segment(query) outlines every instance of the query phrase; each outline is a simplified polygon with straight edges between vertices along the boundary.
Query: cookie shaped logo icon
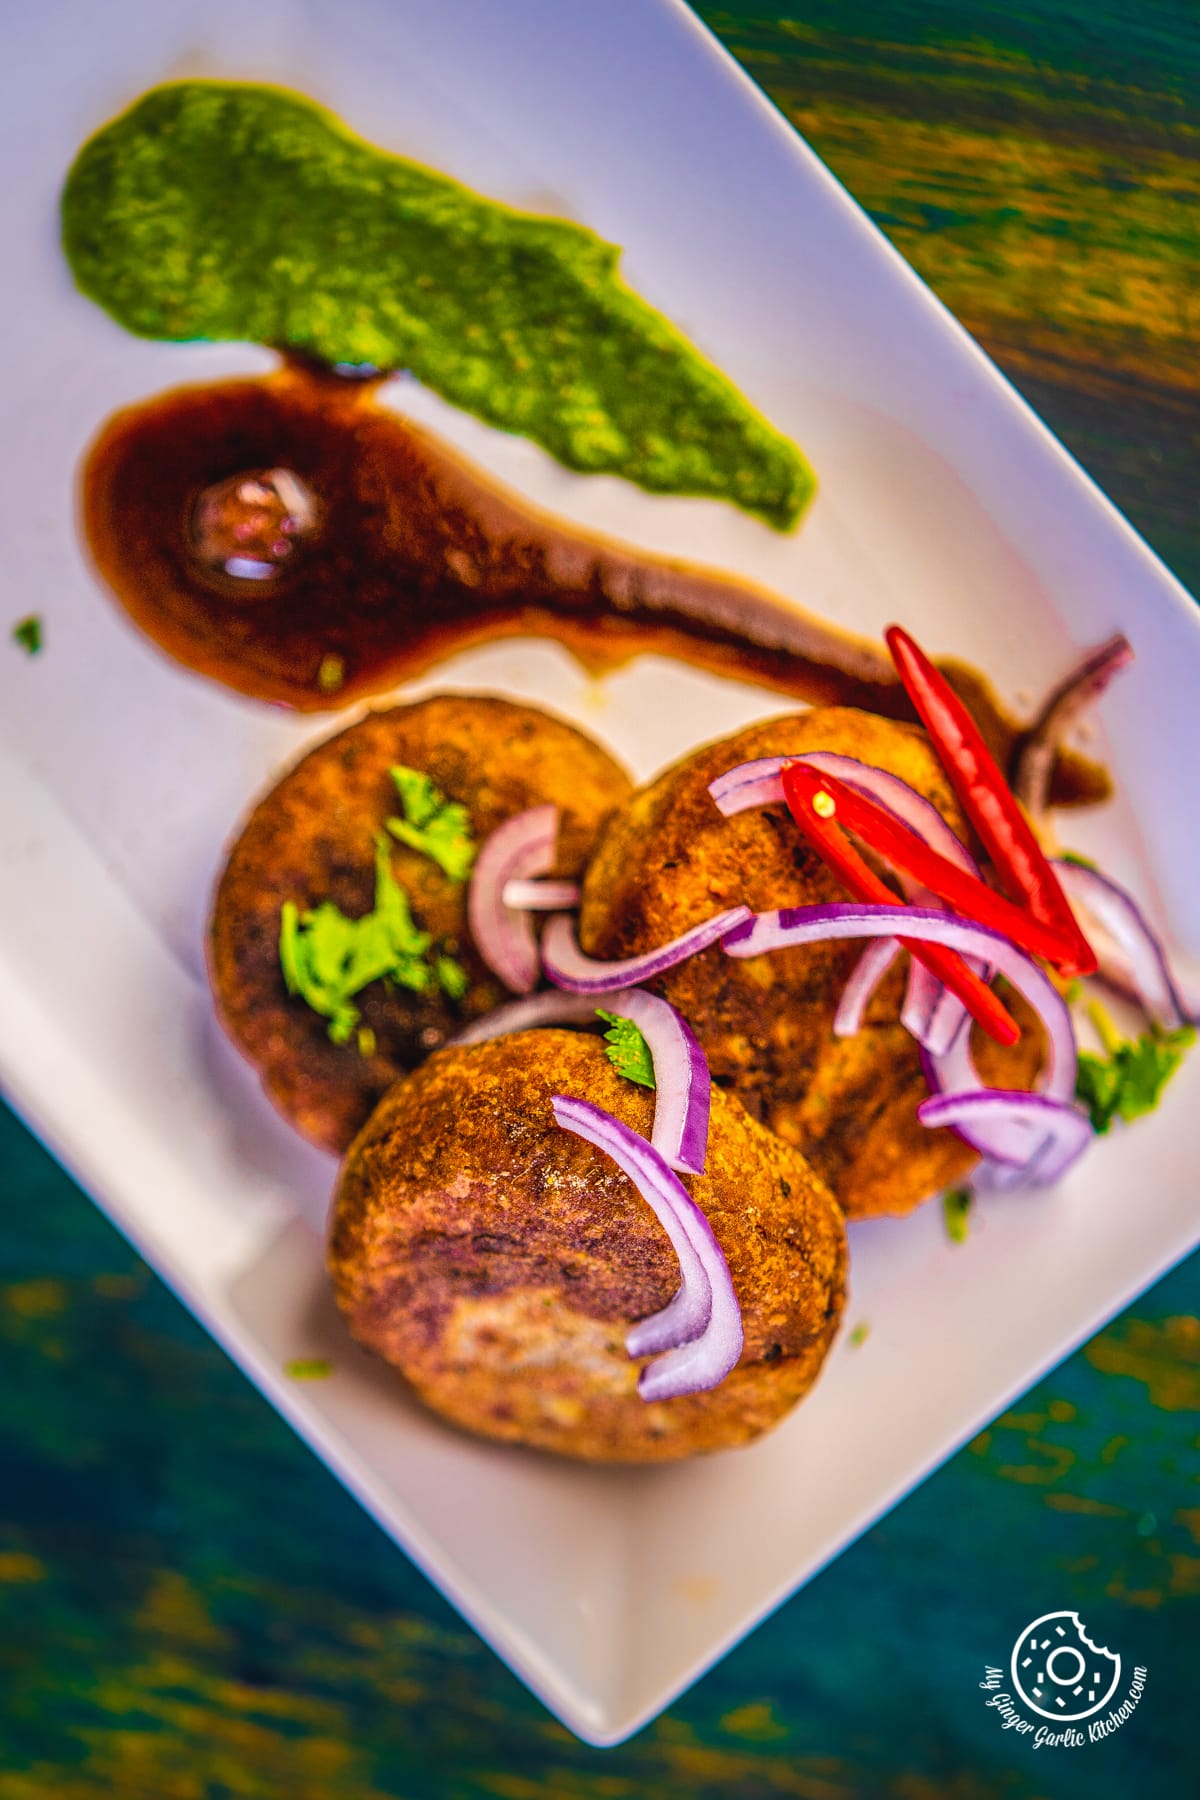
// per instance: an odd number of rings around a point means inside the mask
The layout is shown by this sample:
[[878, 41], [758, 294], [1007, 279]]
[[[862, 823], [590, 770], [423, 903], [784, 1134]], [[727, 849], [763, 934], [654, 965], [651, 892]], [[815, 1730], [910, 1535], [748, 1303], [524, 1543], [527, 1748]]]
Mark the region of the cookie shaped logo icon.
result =
[[1055, 1721], [1081, 1721], [1100, 1711], [1111, 1700], [1121, 1676], [1121, 1657], [1090, 1640], [1077, 1613], [1064, 1611], [1044, 1615], [1031, 1623], [1019, 1637], [1012, 1652], [1011, 1672], [1016, 1692], [1032, 1711]]

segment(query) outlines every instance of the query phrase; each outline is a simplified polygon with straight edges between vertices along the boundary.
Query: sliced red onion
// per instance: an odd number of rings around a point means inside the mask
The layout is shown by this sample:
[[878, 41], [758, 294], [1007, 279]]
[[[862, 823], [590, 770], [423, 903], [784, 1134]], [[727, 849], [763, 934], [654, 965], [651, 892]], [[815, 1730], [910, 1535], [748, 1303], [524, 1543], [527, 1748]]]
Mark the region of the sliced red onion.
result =
[[[655, 1085], [655, 1114], [651, 1142], [670, 1167], [686, 1173], [702, 1173], [706, 1162], [711, 1090], [709, 1068], [702, 1049], [684, 1017], [664, 999], [639, 989], [622, 989], [605, 996], [607, 1010], [632, 1020], [644, 1037], [653, 1062]], [[553, 989], [498, 1007], [466, 1027], [450, 1040], [447, 1047], [466, 1046], [518, 1031], [552, 1025], [599, 1024], [595, 996], [575, 994]]]
[[[876, 937], [898, 935], [942, 944], [962, 954], [981, 958], [1007, 978], [1037, 1012], [1046, 1030], [1048, 1055], [1039, 1092], [1068, 1106], [1073, 1099], [1077, 1060], [1073, 1026], [1067, 1004], [1043, 971], [1005, 938], [989, 928], [948, 913], [929, 909], [836, 904], [765, 913], [730, 933], [723, 946], [730, 955], [751, 956], [775, 949], [834, 938]], [[982, 1155], [1028, 1169], [1037, 1153], [1030, 1142], [1028, 1117], [1019, 1124], [989, 1116], [954, 1127]], [[984, 1087], [974, 1063], [968, 1031], [960, 1031], [947, 1051], [938, 1057], [922, 1052], [928, 1078], [935, 1095], [976, 1093]]]
[[1013, 781], [1013, 791], [1036, 819], [1046, 810], [1055, 760], [1061, 743], [1081, 715], [1099, 699], [1114, 676], [1133, 660], [1134, 652], [1127, 638], [1119, 633], [1089, 653], [1050, 694], [1027, 733], [1019, 755]]
[[577, 883], [553, 880], [529, 880], [513, 879], [505, 884], [502, 894], [503, 907], [515, 911], [563, 911], [573, 909], [578, 906], [580, 891]]
[[632, 1020], [643, 1035], [653, 1061], [656, 1090], [656, 1105], [651, 1143], [673, 1170], [702, 1174], [706, 1160], [711, 1090], [710, 1074], [704, 1052], [685, 1018], [665, 1000], [641, 989], [627, 989], [610, 996], [608, 1010]]
[[[761, 758], [731, 768], [708, 786], [710, 795], [723, 815], [730, 818], [744, 811], [786, 802], [781, 773], [790, 761], [806, 762], [821, 769], [824, 760], [824, 772], [852, 781], [856, 771], [881, 778], [877, 783], [857, 783], [857, 788], [902, 817], [879, 792], [897, 778], [837, 753], [811, 753]], [[833, 1023], [834, 1035], [848, 1037], [858, 1034], [872, 995], [901, 948], [898, 940], [873, 943], [860, 959], [843, 992]], [[922, 800], [912, 789], [906, 790], [915, 800]]]
[[970, 874], [980, 877], [978, 864], [934, 805], [900, 778], [886, 771], [839, 753], [818, 751], [794, 755], [759, 759], [731, 769], [710, 784], [709, 791], [721, 812], [727, 817], [755, 807], [784, 802], [781, 771], [789, 763], [803, 763], [844, 782], [849, 787], [886, 808], [924, 842]]
[[1073, 906], [1082, 913], [1085, 932], [1097, 954], [1101, 979], [1140, 1002], [1150, 1018], [1164, 1030], [1174, 1030], [1189, 1022], [1192, 1013], [1172, 975], [1163, 944], [1132, 895], [1100, 871], [1061, 859], [1052, 864]]
[[1015, 1143], [1019, 1133], [1024, 1142], [1024, 1155], [1003, 1161], [1004, 1174], [998, 1169], [988, 1172], [991, 1185], [1050, 1185], [1064, 1175], [1095, 1136], [1088, 1116], [1077, 1106], [1036, 1093], [981, 1088], [973, 1091], [934, 1095], [919, 1106], [918, 1117], [928, 1128], [951, 1127], [963, 1136], [981, 1126], [990, 1134], [999, 1134]]
[[[898, 776], [831, 751], [817, 751], [803, 759], [822, 773], [840, 779], [886, 808], [931, 848], [969, 874], [981, 879], [981, 870], [972, 854], [931, 802]], [[950, 1046], [970, 1017], [961, 999], [914, 957], [909, 962], [909, 980], [899, 1020], [924, 1050], [942, 1051]], [[897, 869], [906, 902], [945, 910], [942, 900]], [[992, 979], [985, 964], [973, 957], [967, 964], [977, 976]]]
[[[964, 1002], [922, 963], [913, 957], [910, 961], [908, 982], [900, 1020], [922, 1049], [936, 1055], [944, 1054], [966, 1027], [970, 1016]], [[949, 910], [939, 898], [921, 885], [902, 878], [906, 899], [911, 904], [935, 910]], [[966, 958], [966, 965], [983, 980], [990, 983], [995, 972], [978, 958]]]
[[[663, 1226], [680, 1264], [681, 1284], [667, 1307], [637, 1323], [626, 1336], [626, 1348], [631, 1356], [672, 1350], [699, 1339], [712, 1321], [713, 1287], [709, 1264], [686, 1213], [695, 1204], [645, 1139], [593, 1103], [573, 1097], [555, 1094], [551, 1102], [556, 1122], [608, 1154], [631, 1180]], [[686, 1208], [679, 1203], [679, 1193], [687, 1202]]]
[[[946, 1055], [958, 1039], [970, 1030], [970, 1015], [964, 1003], [948, 989], [943, 986], [930, 1016], [925, 1039], [921, 1046], [934, 1056]], [[971, 958], [966, 965], [990, 983], [993, 973], [989, 967]]]
[[[1047, 1142], [1037, 1136], [1038, 1117], [1035, 1112], [1006, 1117], [1000, 1112], [973, 1113], [952, 1126], [969, 1145], [992, 1162], [1012, 1167], [1024, 1179], [1032, 1179]], [[945, 1050], [937, 1054], [922, 1049], [922, 1066], [933, 1096], [959, 1097], [988, 1091], [981, 1080], [972, 1052], [969, 1030], [962, 1030]], [[1074, 1095], [1075, 1069], [1074, 1033], [1067, 1004], [1048, 981], [1055, 998], [1054, 1016], [1060, 1021], [1057, 1034], [1036, 1000], [1026, 993], [1046, 1025], [1052, 1061], [1044, 1074], [1040, 1093], [1064, 1106], [1070, 1106]], [[1054, 1053], [1063, 1031], [1071, 1032], [1070, 1080], [1054, 1061]]]
[[547, 1026], [598, 1023], [594, 1000], [589, 996], [567, 994], [557, 989], [550, 989], [508, 1003], [492, 1010], [473, 1021], [446, 1042], [445, 1048], [460, 1047], [485, 1042], [503, 1035]]
[[[951, 1024], [956, 1030], [962, 1016], [956, 1018], [952, 1006], [942, 1006], [942, 1001], [955, 1002], [961, 1015], [965, 1017], [966, 1009], [931, 970], [915, 958], [910, 958], [908, 980], [900, 1017], [901, 1023], [922, 1048], [929, 1048], [943, 1037], [952, 1038]], [[925, 887], [911, 880], [903, 879], [902, 885], [907, 903], [931, 910], [948, 910], [940, 899]]]
[[[1017, 1115], [979, 1113], [968, 1109], [961, 1117], [934, 1120], [938, 1123], [946, 1124], [969, 1145], [994, 1164], [1021, 1171], [1031, 1167], [1042, 1144], [1044, 1133], [1038, 1130], [1039, 1119], [1027, 1112]], [[930, 1089], [930, 1097], [938, 1102], [966, 1100], [994, 1091], [981, 1084], [973, 1062], [959, 1065], [953, 1078], [939, 1073], [940, 1061], [936, 1062], [925, 1052], [921, 1052], [922, 1069]], [[968, 1085], [973, 1074], [974, 1085]]]
[[1056, 1099], [1069, 1100], [1075, 1091], [1076, 1045], [1069, 1010], [1052, 982], [1032, 960], [993, 929], [946, 912], [914, 907], [890, 907], [846, 903], [765, 912], [730, 930], [723, 943], [727, 954], [745, 958], [776, 949], [832, 939], [869, 938], [903, 934], [906, 938], [937, 943], [963, 954], [981, 957], [1005, 976], [1039, 1014], [1048, 1036], [1048, 1063], [1043, 1091]]
[[505, 821], [485, 840], [476, 857], [468, 895], [468, 920], [471, 936], [484, 962], [513, 992], [528, 993], [536, 986], [539, 973], [539, 954], [529, 914], [515, 910], [503, 902], [507, 882], [544, 875], [552, 868], [557, 845], [558, 809], [550, 804], [529, 809]]
[[565, 914], [554, 915], [547, 924], [542, 941], [542, 961], [547, 977], [558, 986], [573, 992], [601, 995], [646, 982], [722, 939], [727, 933], [753, 918], [749, 908], [739, 906], [714, 916], [666, 945], [641, 955], [618, 961], [596, 961], [583, 954], [578, 945], [572, 921]]
[[[968, 873], [980, 878], [979, 865], [933, 804], [898, 776], [839, 753], [818, 751], [803, 754], [759, 759], [733, 768], [710, 785], [709, 791], [722, 813], [728, 817], [750, 808], [784, 802], [782, 771], [788, 762], [801, 762], [835, 778], [884, 807], [920, 839]], [[922, 964], [912, 961], [901, 1021], [921, 1045], [936, 1051], [944, 1049], [964, 1026], [968, 1011]], [[876, 960], [863, 958], [848, 987], [833, 1027], [837, 1035], [851, 1036], [858, 1026], [846, 1030], [846, 1020], [861, 1020], [871, 990], [860, 1003], [858, 980], [879, 980], [886, 966], [881, 953]], [[909, 901], [937, 908], [942, 902], [898, 872]]]
[[782, 772], [787, 763], [800, 757], [776, 756], [756, 759], [732, 767], [709, 784], [708, 791], [724, 817], [732, 817], [742, 812], [775, 804], [787, 804], [782, 783]]
[[730, 1372], [740, 1358], [744, 1340], [741, 1313], [724, 1255], [705, 1216], [664, 1160], [645, 1139], [595, 1104], [571, 1096], [554, 1095], [552, 1105], [556, 1122], [605, 1152], [634, 1183], [663, 1226], [681, 1264], [681, 1287], [666, 1308], [633, 1326], [625, 1342], [631, 1357], [667, 1350], [641, 1371], [638, 1393], [649, 1402], [712, 1389]]
[[[834, 753], [816, 752], [804, 758], [820, 771], [835, 776], [888, 809], [923, 841], [967, 873], [981, 879], [980, 866], [934, 805], [899, 777]], [[918, 960], [912, 958], [901, 1021], [920, 1045], [936, 1053], [949, 1046], [970, 1017], [964, 1003]], [[901, 872], [896, 871], [909, 904], [945, 910], [942, 900]], [[969, 967], [983, 979], [992, 979], [986, 965], [976, 959], [966, 959]]]
[[840, 1037], [854, 1037], [861, 1028], [866, 1009], [878, 986], [900, 952], [901, 946], [896, 938], [880, 938], [871, 942], [861, 956], [843, 990], [833, 1022], [833, 1034]]
[[910, 963], [908, 983], [901, 1013], [901, 1022], [920, 1047], [934, 1053], [944, 1053], [962, 1028], [968, 1015], [965, 1005], [923, 964], [914, 958]]

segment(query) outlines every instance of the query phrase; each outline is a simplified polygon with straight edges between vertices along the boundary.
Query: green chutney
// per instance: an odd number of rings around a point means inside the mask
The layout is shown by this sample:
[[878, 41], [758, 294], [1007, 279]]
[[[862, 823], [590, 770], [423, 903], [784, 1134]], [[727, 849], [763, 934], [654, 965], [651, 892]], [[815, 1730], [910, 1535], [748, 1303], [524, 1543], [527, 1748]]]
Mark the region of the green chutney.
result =
[[313, 103], [278, 88], [190, 80], [153, 89], [84, 144], [69, 173], [62, 198], [63, 245], [80, 289], [134, 334], [160, 339], [252, 341], [309, 355], [329, 364], [408, 370], [432, 389], [492, 425], [531, 438], [570, 469], [621, 475], [649, 491], [725, 499], [782, 530], [794, 526], [815, 488], [813, 472], [797, 448], [768, 424], [727, 379], [619, 279], [619, 249], [576, 224], [515, 211], [415, 163], [374, 149]]

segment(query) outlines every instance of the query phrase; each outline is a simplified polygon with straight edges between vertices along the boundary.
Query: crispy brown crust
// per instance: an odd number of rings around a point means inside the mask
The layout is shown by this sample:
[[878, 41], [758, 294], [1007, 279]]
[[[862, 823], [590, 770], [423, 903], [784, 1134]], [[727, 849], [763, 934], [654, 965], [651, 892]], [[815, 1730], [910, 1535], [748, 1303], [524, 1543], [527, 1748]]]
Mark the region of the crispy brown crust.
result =
[[845, 1237], [840, 1211], [799, 1154], [756, 1124], [734, 1098], [714, 1090], [707, 1172], [687, 1182], [723, 1247], [743, 1312], [746, 1348], [736, 1370], [713, 1392], [648, 1405], [636, 1395], [637, 1368], [623, 1349], [628, 1326], [665, 1305], [678, 1285], [678, 1263], [653, 1213], [612, 1161], [554, 1123], [549, 1097], [560, 1091], [590, 1099], [645, 1135], [651, 1128], [654, 1096], [616, 1074], [596, 1037], [549, 1029], [437, 1053], [386, 1095], [346, 1157], [331, 1219], [329, 1264], [339, 1305], [354, 1336], [399, 1370], [428, 1405], [467, 1430], [594, 1461], [659, 1461], [747, 1442], [778, 1421], [813, 1383], [837, 1326], [845, 1292]]
[[[930, 1094], [911, 1036], [898, 1022], [869, 1023], [854, 1039], [831, 1039], [820, 1054], [809, 1089], [798, 1101], [770, 1109], [770, 1124], [789, 1142], [796, 1145], [831, 1186], [848, 1218], [907, 1213], [926, 1199], [966, 1180], [980, 1159], [951, 1129], [928, 1130], [917, 1118], [917, 1108]], [[1031, 1087], [1043, 1055], [1043, 1038], [1037, 1017], [1017, 994], [1005, 988], [1002, 995], [1024, 1034], [1018, 1044], [1006, 1050], [976, 1030], [971, 1041], [977, 1065], [989, 1086]]]
[[[714, 1081], [736, 1092], [752, 1114], [802, 1151], [833, 1188], [848, 1217], [904, 1212], [967, 1175], [979, 1159], [951, 1131], [928, 1132], [916, 1119], [916, 1106], [928, 1093], [914, 1042], [897, 1023], [905, 973], [898, 967], [881, 983], [860, 1036], [849, 1042], [832, 1037], [832, 1014], [863, 945], [833, 942], [734, 960], [716, 946], [669, 971], [653, 985], [687, 1016], [708, 1055]], [[706, 790], [723, 771], [753, 758], [832, 750], [895, 773], [933, 803], [956, 831], [965, 832], [964, 816], [922, 729], [847, 708], [823, 708], [768, 721], [693, 753], [636, 794], [611, 819], [587, 869], [579, 930], [584, 949], [602, 959], [633, 955], [666, 941], [723, 908], [744, 903], [756, 911], [846, 900], [846, 891], [801, 837], [782, 804], [723, 819]], [[1028, 1029], [1011, 1052], [986, 1042], [979, 1055], [980, 1068], [993, 1083], [1029, 1087], [1041, 1061], [1041, 1035], [1027, 1010]]]
[[326, 1023], [284, 987], [278, 956], [280, 910], [287, 899], [303, 910], [329, 898], [351, 917], [370, 911], [373, 899], [373, 837], [399, 809], [389, 769], [399, 762], [426, 772], [450, 799], [465, 804], [477, 842], [514, 814], [547, 801], [561, 808], [557, 876], [577, 879], [603, 820], [629, 794], [630, 780], [602, 748], [565, 722], [529, 707], [483, 696], [439, 696], [413, 705], [375, 710], [311, 750], [254, 808], [233, 845], [216, 893], [210, 932], [210, 972], [220, 1018], [234, 1041], [256, 1067], [271, 1101], [307, 1138], [330, 1151], [344, 1150], [382, 1092], [463, 1024], [510, 997], [474, 951], [466, 931], [466, 884], [453, 885], [430, 859], [398, 843], [393, 850], [393, 870], [411, 898], [415, 920], [465, 966], [471, 987], [457, 1005], [438, 993], [422, 996], [374, 984], [356, 1001], [377, 1042], [374, 1055], [363, 1057], [354, 1043], [338, 1047], [327, 1036]]

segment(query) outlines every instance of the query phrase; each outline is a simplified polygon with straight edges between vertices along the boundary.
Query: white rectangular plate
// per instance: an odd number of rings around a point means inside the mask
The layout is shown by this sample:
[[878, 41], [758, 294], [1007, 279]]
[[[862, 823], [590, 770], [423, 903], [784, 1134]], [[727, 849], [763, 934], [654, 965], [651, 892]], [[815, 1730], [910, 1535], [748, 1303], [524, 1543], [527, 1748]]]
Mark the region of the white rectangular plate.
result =
[[[612, 480], [584, 480], [411, 390], [403, 403], [541, 503], [631, 540], [740, 570], [862, 631], [901, 618], [931, 645], [982, 665], [1007, 693], [1037, 693], [1084, 645], [1124, 627], [1139, 660], [1104, 705], [1104, 743], [1124, 797], [1070, 832], [1137, 887], [1183, 949], [1200, 947], [1200, 836], [1191, 828], [1200, 741], [1200, 620], [1187, 597], [808, 150], [678, 0], [113, 0], [103, 8], [61, 0], [10, 20], [0, 103], [19, 153], [6, 159], [3, 232], [10, 275], [0, 394], [8, 419], [0, 483], [5, 618], [44, 613], [48, 648], [35, 661], [0, 643], [0, 1065], [13, 1100], [284, 1416], [545, 1702], [585, 1740], [612, 1744], [636, 1729], [1021, 1389], [1197, 1241], [1190, 1149], [1200, 1094], [1198, 1057], [1154, 1118], [1100, 1146], [1056, 1193], [989, 1202], [966, 1247], [950, 1248], [934, 1213], [854, 1230], [851, 1319], [871, 1322], [861, 1350], [838, 1344], [816, 1393], [777, 1433], [750, 1450], [662, 1470], [592, 1470], [467, 1440], [411, 1406], [342, 1336], [324, 1293], [319, 1232], [334, 1165], [292, 1139], [216, 1032], [202, 972], [201, 927], [222, 844], [252, 793], [299, 747], [330, 728], [249, 704], [172, 667], [138, 638], [97, 590], [74, 533], [72, 492], [81, 451], [112, 409], [172, 384], [269, 365], [258, 350], [135, 342], [74, 292], [56, 245], [56, 191], [81, 138], [151, 84], [186, 72], [273, 80], [317, 97], [375, 142], [414, 155], [508, 201], [577, 217], [624, 246], [627, 278], [685, 329], [812, 456], [823, 487], [801, 532], [785, 539], [719, 505], [648, 498]], [[488, 687], [556, 707], [607, 741], [643, 776], [699, 741], [781, 708], [775, 697], [647, 657], [598, 687], [553, 646], [514, 641], [459, 657], [415, 689]], [[328, 1353], [334, 1378], [298, 1388], [281, 1373], [289, 1357]]]

